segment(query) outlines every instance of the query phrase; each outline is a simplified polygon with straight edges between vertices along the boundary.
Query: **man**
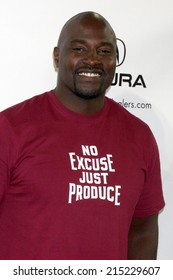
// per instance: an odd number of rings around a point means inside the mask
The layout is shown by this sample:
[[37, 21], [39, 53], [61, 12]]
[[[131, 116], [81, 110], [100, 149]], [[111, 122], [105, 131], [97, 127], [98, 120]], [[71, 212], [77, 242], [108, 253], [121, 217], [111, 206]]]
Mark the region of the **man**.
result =
[[137, 118], [133, 116], [118, 104], [105, 96], [106, 91], [111, 84], [115, 73], [116, 63], [116, 37], [110, 24], [99, 14], [92, 12], [85, 12], [76, 15], [65, 24], [61, 32], [57, 46], [54, 50], [54, 58], [58, 73], [58, 79], [56, 89], [30, 99], [3, 111], [0, 116], [0, 129], [1, 133], [0, 150], [0, 259], [156, 259], [158, 236], [158, 213], [164, 206], [161, 184], [159, 158], [157, 146], [153, 136], [147, 125]]

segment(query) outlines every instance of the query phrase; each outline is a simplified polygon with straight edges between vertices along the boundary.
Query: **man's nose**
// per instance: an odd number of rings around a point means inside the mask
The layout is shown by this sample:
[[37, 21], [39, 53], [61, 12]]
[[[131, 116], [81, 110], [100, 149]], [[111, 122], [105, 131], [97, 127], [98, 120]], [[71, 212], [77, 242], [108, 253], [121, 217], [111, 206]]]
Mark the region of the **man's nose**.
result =
[[100, 62], [100, 58], [96, 50], [92, 50], [88, 51], [84, 59], [84, 62], [86, 62], [91, 65], [99, 64]]

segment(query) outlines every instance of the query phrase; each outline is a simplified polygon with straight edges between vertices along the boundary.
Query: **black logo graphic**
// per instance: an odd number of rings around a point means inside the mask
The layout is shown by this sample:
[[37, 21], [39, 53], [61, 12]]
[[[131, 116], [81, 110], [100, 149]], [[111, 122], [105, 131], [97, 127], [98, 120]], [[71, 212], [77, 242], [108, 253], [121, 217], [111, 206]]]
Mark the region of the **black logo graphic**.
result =
[[122, 39], [117, 38], [117, 45], [116, 49], [117, 57], [117, 63], [116, 67], [117, 67], [121, 66], [124, 62], [126, 57], [126, 46]]
[[[139, 86], [145, 88], [146, 88], [146, 84], [142, 75], [140, 74], [139, 74], [136, 76], [133, 75], [129, 73], [120, 73], [116, 72], [115, 75], [114, 79], [111, 85], [114, 86], [118, 86], [123, 87], [121, 86], [134, 87]], [[117, 68], [121, 66], [124, 62], [126, 57], [126, 46], [123, 40], [119, 38], [117, 38], [116, 55], [117, 60], [116, 67]]]

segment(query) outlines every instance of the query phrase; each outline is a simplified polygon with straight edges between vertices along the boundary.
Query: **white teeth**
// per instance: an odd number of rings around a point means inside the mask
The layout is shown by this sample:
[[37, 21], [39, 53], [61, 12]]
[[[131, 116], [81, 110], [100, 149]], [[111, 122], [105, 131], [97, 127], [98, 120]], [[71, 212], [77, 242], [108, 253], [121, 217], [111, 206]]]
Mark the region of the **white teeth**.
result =
[[97, 77], [101, 76], [97, 73], [87, 73], [83, 72], [78, 74], [81, 76], [93, 77]]

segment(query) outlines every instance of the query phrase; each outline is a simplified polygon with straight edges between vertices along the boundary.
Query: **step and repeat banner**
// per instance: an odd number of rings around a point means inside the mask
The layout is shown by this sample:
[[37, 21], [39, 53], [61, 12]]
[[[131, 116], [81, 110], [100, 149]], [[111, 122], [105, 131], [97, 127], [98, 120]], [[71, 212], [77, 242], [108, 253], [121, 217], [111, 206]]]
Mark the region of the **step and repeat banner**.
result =
[[53, 65], [52, 51], [57, 42], [60, 30], [65, 22], [73, 15], [83, 11], [91, 10], [102, 14], [111, 24], [118, 38], [120, 64], [117, 68], [113, 83], [107, 94], [132, 113], [148, 123], [154, 134], [158, 144], [160, 153], [164, 194], [166, 206], [159, 219], [160, 226], [158, 260], [173, 260], [173, 240], [172, 236], [173, 228], [173, 117], [173, 27], [173, 18], [172, 14], [173, 4], [172, 0], [121, 0], [90, 0], [86, 1], [76, 0], [71, 1], [43, 0], [0, 0], [0, 111], [14, 104], [55, 87], [56, 83], [56, 74]]

